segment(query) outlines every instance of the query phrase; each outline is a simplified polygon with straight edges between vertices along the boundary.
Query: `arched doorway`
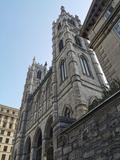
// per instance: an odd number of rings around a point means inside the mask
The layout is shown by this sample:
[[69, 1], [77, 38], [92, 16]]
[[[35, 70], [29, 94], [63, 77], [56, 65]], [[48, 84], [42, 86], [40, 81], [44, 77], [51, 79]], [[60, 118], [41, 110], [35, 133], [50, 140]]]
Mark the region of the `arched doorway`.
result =
[[46, 159], [49, 160], [53, 160], [53, 152], [54, 154], [53, 149], [53, 126], [52, 128], [53, 118], [51, 117], [49, 117], [46, 124], [45, 131], [45, 147]]
[[23, 154], [25, 155], [24, 158], [25, 156], [24, 160], [30, 160], [31, 146], [31, 141], [30, 137], [28, 137], [25, 142], [24, 149], [25, 153]]
[[33, 141], [34, 153], [35, 160], [42, 160], [42, 132], [40, 128], [37, 128], [36, 132], [35, 133]]

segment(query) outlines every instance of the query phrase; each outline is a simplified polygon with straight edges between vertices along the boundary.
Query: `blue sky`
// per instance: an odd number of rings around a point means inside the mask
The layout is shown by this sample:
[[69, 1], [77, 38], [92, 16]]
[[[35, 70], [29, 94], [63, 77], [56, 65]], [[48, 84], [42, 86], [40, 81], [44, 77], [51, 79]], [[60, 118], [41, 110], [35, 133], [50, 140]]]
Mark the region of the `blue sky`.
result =
[[38, 62], [44, 64], [46, 60], [49, 66], [51, 65], [52, 55], [52, 22], [57, 18], [60, 13], [60, 6], [65, 6], [66, 11], [67, 11], [74, 15], [78, 15], [82, 22], [83, 22], [86, 16], [87, 12], [92, 0], [52, 0], [1, 0], [0, 3], [0, 104], [6, 105], [17, 108], [21, 105], [21, 101], [27, 72], [28, 67], [32, 62], [33, 57], [35, 56]]

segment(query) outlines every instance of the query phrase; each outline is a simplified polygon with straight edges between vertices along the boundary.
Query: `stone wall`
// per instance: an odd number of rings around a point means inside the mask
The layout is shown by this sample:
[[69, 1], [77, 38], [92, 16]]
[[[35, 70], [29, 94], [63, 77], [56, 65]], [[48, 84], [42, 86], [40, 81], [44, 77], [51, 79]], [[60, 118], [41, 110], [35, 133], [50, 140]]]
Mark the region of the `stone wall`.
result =
[[[117, 27], [115, 27], [119, 22], [119, 16], [118, 16], [120, 13], [120, 1], [118, 0], [109, 0], [109, 5], [106, 5], [101, 13], [99, 17], [93, 17], [96, 19], [92, 21], [91, 22], [90, 24], [94, 23], [95, 24], [91, 26], [88, 35], [88, 37], [90, 41], [90, 46], [95, 52], [97, 56], [102, 68], [104, 72], [108, 82], [110, 82], [114, 79], [120, 79], [120, 65], [119, 61], [120, 57], [119, 50], [120, 52], [120, 36], [118, 32], [115, 28]], [[113, 7], [113, 11], [109, 11], [110, 7]], [[93, 6], [91, 6], [90, 11], [94, 10]], [[108, 17], [104, 16], [109, 12], [110, 13]], [[92, 19], [92, 17], [88, 17], [87, 15], [86, 19]], [[84, 26], [85, 27], [88, 25]]]
[[60, 134], [58, 134], [57, 139], [57, 148], [55, 152], [55, 160], [120, 160], [120, 91], [114, 95], [103, 103], [91, 111], [79, 120], [66, 129]]

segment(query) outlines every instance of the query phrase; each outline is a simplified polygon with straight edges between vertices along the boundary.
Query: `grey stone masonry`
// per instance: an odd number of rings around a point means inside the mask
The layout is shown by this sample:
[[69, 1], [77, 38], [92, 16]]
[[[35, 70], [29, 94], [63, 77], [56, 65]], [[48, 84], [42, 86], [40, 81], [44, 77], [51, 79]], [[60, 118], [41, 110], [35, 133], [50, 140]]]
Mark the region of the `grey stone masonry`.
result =
[[92, 110], [81, 118], [79, 120], [63, 131], [57, 136], [57, 149], [55, 153], [55, 160], [107, 160], [120, 160], [120, 91], [114, 95]]
[[[104, 83], [103, 79], [103, 75], [100, 70], [98, 66], [97, 62], [94, 56], [94, 52], [88, 47], [87, 39], [84, 39], [80, 34], [81, 23], [78, 17], [70, 15], [67, 11], [66, 13], [64, 6], [61, 7], [61, 12], [57, 20], [53, 24], [52, 28], [53, 56], [52, 64], [51, 68], [47, 72], [47, 64], [41, 65], [35, 61], [35, 57], [31, 66], [29, 67], [26, 80], [22, 101], [20, 113], [20, 121], [18, 127], [13, 154], [14, 160], [52, 160], [56, 160], [55, 154], [58, 152], [60, 158], [62, 153], [66, 156], [70, 154], [73, 150], [72, 145], [77, 149], [77, 144], [66, 145], [61, 152], [61, 148], [58, 149], [57, 144], [57, 139], [55, 139], [62, 131], [85, 114], [88, 112], [89, 106], [93, 101], [102, 97], [102, 92]], [[88, 154], [89, 153], [85, 153], [84, 157], [88, 157]], [[65, 136], [65, 143], [69, 141]], [[92, 150], [89, 154], [93, 155]], [[76, 130], [72, 134], [77, 133]]]

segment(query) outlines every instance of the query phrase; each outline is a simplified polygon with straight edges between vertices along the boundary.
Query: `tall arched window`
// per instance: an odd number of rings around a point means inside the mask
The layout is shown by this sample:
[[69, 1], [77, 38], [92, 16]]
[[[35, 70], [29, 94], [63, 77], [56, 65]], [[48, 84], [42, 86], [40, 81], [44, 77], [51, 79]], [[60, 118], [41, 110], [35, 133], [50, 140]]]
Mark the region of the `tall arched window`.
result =
[[63, 40], [60, 40], [59, 45], [59, 51], [60, 53], [63, 48], [65, 46], [63, 44]]
[[42, 135], [39, 135], [37, 143], [36, 154], [36, 160], [41, 160], [42, 150]]
[[64, 116], [68, 118], [72, 117], [71, 116], [71, 112], [69, 108], [67, 106], [65, 109]]
[[34, 156], [35, 160], [41, 160], [42, 158], [42, 132], [40, 128], [37, 128], [37, 129], [33, 138], [33, 144], [32, 144], [34, 147]]
[[41, 79], [41, 75], [42, 73], [40, 69], [37, 73], [37, 78], [40, 79]]
[[24, 160], [30, 160], [31, 146], [31, 141], [30, 137], [28, 137], [25, 143], [24, 150], [25, 151], [24, 156], [25, 154]]
[[47, 121], [45, 128], [44, 139], [45, 137], [45, 145], [46, 159], [49, 160], [53, 160], [54, 158], [53, 159], [54, 155], [53, 140], [53, 125], [52, 127], [53, 122], [53, 118], [50, 116]]
[[82, 44], [80, 38], [77, 36], [75, 36], [75, 43], [80, 47], [82, 47]]
[[60, 73], [61, 81], [64, 81], [67, 77], [66, 66], [66, 64], [65, 60], [62, 60], [60, 64]]
[[61, 28], [61, 23], [59, 23], [58, 26], [58, 30], [62, 29]]
[[87, 61], [85, 57], [83, 56], [81, 56], [80, 59], [80, 61], [82, 69], [83, 74], [85, 74], [87, 76], [91, 76], [91, 72]]

